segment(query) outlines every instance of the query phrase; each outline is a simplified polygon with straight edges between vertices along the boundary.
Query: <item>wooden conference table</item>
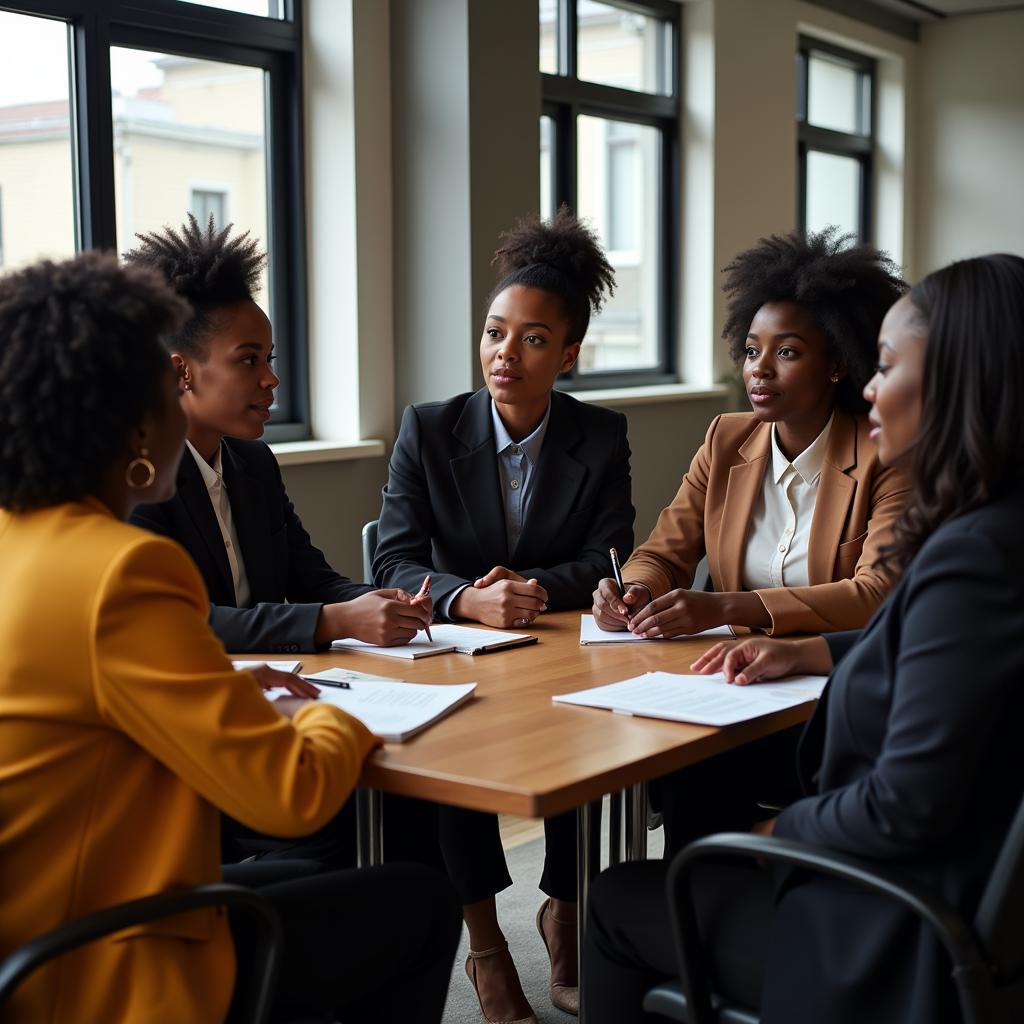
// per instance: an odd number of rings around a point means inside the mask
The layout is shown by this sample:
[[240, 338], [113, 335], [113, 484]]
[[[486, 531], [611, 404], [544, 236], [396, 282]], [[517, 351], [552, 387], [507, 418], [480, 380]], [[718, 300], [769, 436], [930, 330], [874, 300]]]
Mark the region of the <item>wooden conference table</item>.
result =
[[[620, 715], [603, 710], [554, 704], [551, 696], [622, 680], [652, 670], [688, 673], [690, 664], [718, 638], [605, 646], [579, 645], [580, 611], [542, 615], [526, 631], [538, 636], [538, 644], [475, 656], [454, 653], [407, 661], [351, 652], [337, 652], [303, 657], [304, 675], [336, 666], [419, 682], [440, 683], [477, 682], [474, 699], [411, 740], [379, 749], [368, 758], [359, 782], [361, 864], [378, 862], [382, 853], [379, 793], [383, 791], [477, 810], [528, 817], [545, 817], [576, 809], [581, 839], [589, 835], [593, 803], [607, 794], [626, 793], [626, 858], [646, 855], [646, 816], [642, 785], [659, 776], [800, 723], [808, 717], [814, 704], [806, 704], [734, 726], [716, 728]], [[591, 870], [589, 841], [579, 842], [580, 921], [582, 925]], [[612, 861], [617, 860], [620, 812], [612, 805]]]

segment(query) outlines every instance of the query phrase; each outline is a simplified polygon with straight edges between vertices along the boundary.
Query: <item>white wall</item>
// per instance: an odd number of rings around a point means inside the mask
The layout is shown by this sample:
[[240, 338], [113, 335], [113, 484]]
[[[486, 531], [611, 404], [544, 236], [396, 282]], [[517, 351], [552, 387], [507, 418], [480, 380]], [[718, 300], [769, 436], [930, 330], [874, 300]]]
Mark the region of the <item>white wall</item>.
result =
[[926, 25], [920, 43], [919, 116], [915, 141], [917, 152], [917, 269], [921, 275], [959, 258], [1002, 250], [1024, 255], [1024, 10], [954, 18]]

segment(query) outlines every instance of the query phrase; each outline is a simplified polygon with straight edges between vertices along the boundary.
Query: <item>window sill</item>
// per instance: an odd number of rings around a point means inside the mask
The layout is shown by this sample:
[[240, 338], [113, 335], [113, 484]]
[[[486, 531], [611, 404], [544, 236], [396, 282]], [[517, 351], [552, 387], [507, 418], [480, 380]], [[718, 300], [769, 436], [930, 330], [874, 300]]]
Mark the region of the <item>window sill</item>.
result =
[[581, 401], [613, 408], [670, 402], [685, 401], [713, 398], [724, 398], [730, 395], [732, 388], [726, 384], [702, 386], [674, 383], [622, 388], [615, 388], [573, 391], [573, 396]]
[[274, 443], [271, 447], [280, 465], [287, 466], [342, 461], [383, 456], [386, 452], [386, 445], [384, 441], [375, 439], [352, 442], [319, 441], [311, 440]]

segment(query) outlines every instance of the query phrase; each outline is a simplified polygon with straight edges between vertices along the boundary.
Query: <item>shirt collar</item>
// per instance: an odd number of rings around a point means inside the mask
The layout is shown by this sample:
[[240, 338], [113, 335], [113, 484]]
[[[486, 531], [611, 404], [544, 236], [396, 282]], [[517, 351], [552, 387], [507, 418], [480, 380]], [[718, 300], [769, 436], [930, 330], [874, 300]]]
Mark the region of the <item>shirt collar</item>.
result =
[[[549, 422], [550, 408], [550, 401], [548, 407], [541, 421], [531, 434], [518, 443], [532, 465], [537, 463]], [[496, 453], [500, 455], [516, 442], [512, 440], [497, 410], [492, 398], [491, 403], [491, 410], [495, 439]]]
[[829, 420], [813, 443], [790, 462], [778, 446], [776, 426], [772, 426], [772, 471], [774, 482], [778, 485], [791, 466], [806, 484], [814, 484], [820, 476], [822, 466], [834, 417], [834, 411]]
[[207, 489], [211, 490], [223, 484], [221, 446], [217, 448], [212, 466], [203, 458], [190, 441], [186, 440], [186, 444], [198, 467]]

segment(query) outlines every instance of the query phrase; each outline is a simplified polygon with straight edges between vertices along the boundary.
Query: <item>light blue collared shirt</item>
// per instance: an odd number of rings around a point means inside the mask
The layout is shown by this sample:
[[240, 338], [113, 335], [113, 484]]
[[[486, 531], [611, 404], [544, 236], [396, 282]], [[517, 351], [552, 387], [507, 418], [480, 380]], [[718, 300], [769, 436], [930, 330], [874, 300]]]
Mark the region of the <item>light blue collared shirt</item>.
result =
[[[509, 560], [514, 552], [522, 531], [532, 499], [537, 466], [550, 417], [550, 403], [541, 421], [532, 433], [520, 442], [512, 441], [492, 399], [491, 410], [499, 479], [505, 516], [505, 528]], [[440, 617], [449, 618], [451, 606], [465, 587], [461, 587], [452, 593], [437, 611]]]
[[520, 442], [512, 441], [492, 399], [491, 408], [500, 484], [505, 514], [506, 538], [510, 558], [515, 550], [532, 500], [537, 465], [549, 422], [550, 412], [550, 403], [541, 421], [531, 434]]

